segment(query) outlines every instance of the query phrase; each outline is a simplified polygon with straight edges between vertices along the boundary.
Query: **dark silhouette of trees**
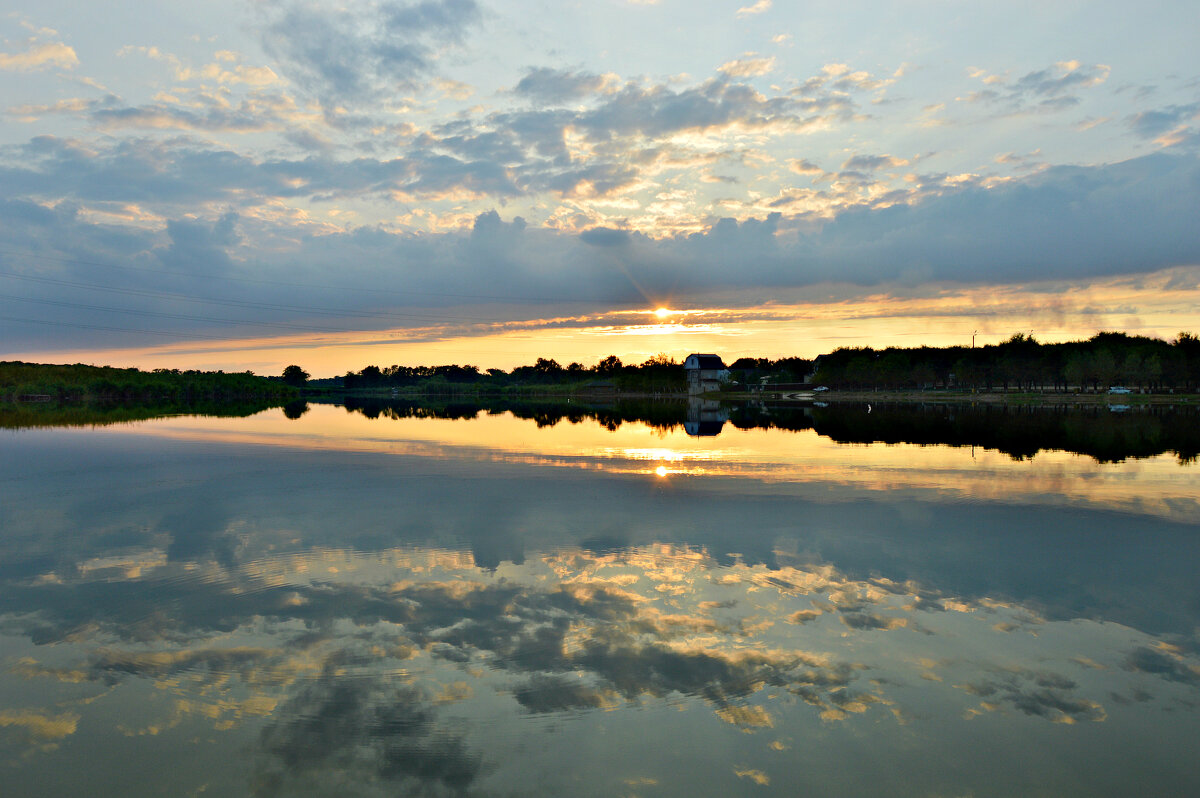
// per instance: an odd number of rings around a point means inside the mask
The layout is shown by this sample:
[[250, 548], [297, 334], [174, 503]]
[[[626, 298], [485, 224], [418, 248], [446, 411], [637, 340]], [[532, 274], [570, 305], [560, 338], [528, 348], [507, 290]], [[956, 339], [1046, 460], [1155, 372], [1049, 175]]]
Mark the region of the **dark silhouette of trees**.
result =
[[621, 361], [616, 355], [609, 355], [598, 362], [594, 369], [597, 373], [604, 374], [612, 374], [621, 370], [623, 366]]
[[310, 375], [310, 374], [297, 365], [289, 365], [283, 370], [282, 377], [283, 381], [287, 384], [296, 387], [304, 387]]
[[134, 368], [101, 367], [81, 364], [57, 365], [9, 361], [0, 363], [0, 401], [15, 400], [30, 396], [48, 397], [61, 402], [89, 401], [93, 400], [131, 402], [146, 404], [244, 400], [255, 398], [292, 398], [297, 391], [279, 378], [260, 377], [249, 372], [233, 373], [170, 369], [157, 369], [147, 372]]
[[1141, 391], [1195, 390], [1200, 383], [1200, 338], [1184, 332], [1173, 342], [1116, 332], [1102, 332], [1085, 341], [1050, 344], [1039, 343], [1031, 334], [1017, 333], [1001, 344], [980, 347], [910, 348], [842, 348], [818, 358], [815, 381], [833, 388], [864, 390], [950, 389], [972, 391], [1067, 392], [1099, 392], [1117, 384]]
[[[1108, 331], [1084, 341], [1049, 344], [1039, 342], [1031, 334], [1020, 331], [1002, 343], [978, 347], [840, 348], [813, 361], [794, 357], [777, 359], [742, 357], [729, 366], [739, 386], [803, 385], [811, 375], [814, 383], [847, 390], [949, 390], [973, 392], [1102, 392], [1117, 384], [1141, 391], [1196, 390], [1200, 385], [1200, 337], [1183, 332], [1172, 342]], [[564, 367], [555, 359], [540, 357], [531, 365], [518, 366], [510, 371], [492, 368], [484, 372], [471, 365], [366, 367], [343, 377], [344, 386], [351, 390], [415, 388], [428, 393], [456, 393], [505, 390], [511, 388], [615, 389], [663, 395], [687, 391], [683, 366], [665, 354], [657, 354], [638, 365], [626, 365], [615, 355], [608, 355], [590, 368], [575, 361]]]

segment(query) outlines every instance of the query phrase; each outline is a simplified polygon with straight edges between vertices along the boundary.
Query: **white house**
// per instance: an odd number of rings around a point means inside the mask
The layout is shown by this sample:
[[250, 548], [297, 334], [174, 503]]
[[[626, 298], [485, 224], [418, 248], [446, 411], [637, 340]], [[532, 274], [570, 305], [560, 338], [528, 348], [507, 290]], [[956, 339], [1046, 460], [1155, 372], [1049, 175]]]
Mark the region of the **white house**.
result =
[[719, 390], [721, 385], [730, 380], [731, 375], [720, 357], [714, 354], [691, 354], [684, 360], [684, 367], [687, 378], [689, 395], [698, 395], [706, 392]]

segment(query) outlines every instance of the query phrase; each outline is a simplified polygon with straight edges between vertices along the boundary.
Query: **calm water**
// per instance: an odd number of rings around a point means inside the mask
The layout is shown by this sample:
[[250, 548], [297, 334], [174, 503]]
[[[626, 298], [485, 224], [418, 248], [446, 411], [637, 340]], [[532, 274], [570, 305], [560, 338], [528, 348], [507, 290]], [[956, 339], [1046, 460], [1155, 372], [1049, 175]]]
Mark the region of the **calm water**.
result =
[[[508, 796], [887, 795], [907, 796], [1184, 795], [1200, 792], [1200, 467], [1166, 443], [1133, 460], [1049, 450], [1015, 457], [952, 435], [954, 443], [838, 443], [821, 425], [726, 423], [721, 412], [694, 413], [687, 425], [516, 416], [500, 409], [460, 419], [314, 406], [239, 418], [175, 417], [115, 426], [0, 430], [0, 782], [2, 795]], [[1086, 439], [1110, 421], [1080, 417], [1067, 425]], [[861, 408], [835, 425], [852, 431], [878, 422]]]

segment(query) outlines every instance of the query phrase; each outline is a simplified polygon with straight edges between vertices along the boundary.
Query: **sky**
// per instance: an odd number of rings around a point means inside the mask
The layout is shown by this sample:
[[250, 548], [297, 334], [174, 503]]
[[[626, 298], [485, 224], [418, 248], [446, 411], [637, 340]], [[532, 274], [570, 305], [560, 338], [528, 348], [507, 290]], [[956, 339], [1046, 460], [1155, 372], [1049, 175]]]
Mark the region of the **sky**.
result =
[[591, 365], [609, 353], [635, 364], [657, 353], [812, 357], [842, 346], [986, 345], [1024, 331], [1043, 341], [1078, 340], [1109, 329], [1170, 339], [1200, 322], [1200, 3], [1176, 2], [772, 1], [592, 0], [588, 2], [215, 0], [204, 4], [9, 0], [0, 29], [0, 359], [277, 373], [292, 362], [321, 377], [377, 366], [459, 363], [508, 369], [544, 357]]

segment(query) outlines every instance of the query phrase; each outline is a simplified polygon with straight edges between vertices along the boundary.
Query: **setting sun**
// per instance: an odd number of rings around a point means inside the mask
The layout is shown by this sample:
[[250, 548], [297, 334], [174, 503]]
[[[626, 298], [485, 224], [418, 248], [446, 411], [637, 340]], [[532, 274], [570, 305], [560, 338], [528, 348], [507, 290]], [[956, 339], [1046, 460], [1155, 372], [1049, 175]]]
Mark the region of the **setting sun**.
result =
[[654, 315], [661, 319], [666, 318], [676, 313], [676, 311], [663, 307], [659, 307], [654, 311]]

